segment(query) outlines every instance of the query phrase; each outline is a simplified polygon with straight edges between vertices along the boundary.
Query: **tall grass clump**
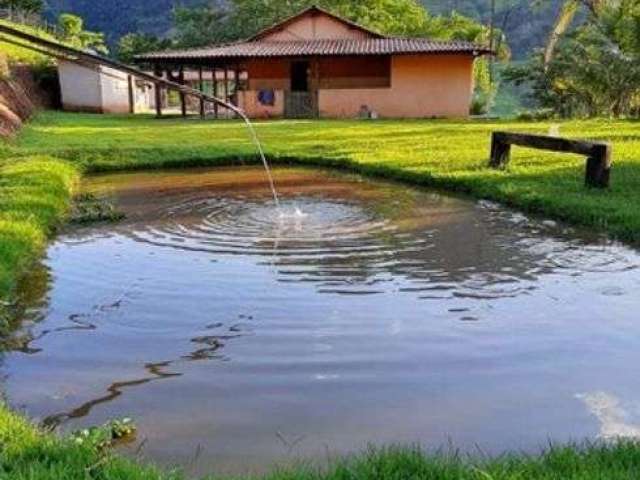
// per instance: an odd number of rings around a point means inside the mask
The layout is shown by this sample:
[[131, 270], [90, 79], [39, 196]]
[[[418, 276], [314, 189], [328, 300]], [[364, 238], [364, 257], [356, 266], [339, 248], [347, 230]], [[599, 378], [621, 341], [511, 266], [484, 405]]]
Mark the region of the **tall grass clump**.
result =
[[40, 157], [26, 158], [14, 163], [6, 163], [0, 167], [0, 298], [7, 300], [21, 273], [42, 253], [49, 235], [65, 216], [68, 211], [73, 190], [79, 178], [79, 172], [77, 168], [68, 163], [48, 157]]

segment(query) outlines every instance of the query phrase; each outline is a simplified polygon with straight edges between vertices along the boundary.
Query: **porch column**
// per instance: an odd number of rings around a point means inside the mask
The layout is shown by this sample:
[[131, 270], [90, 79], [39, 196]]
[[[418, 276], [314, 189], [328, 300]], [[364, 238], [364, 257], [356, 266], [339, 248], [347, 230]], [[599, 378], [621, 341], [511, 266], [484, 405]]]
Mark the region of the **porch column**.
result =
[[[201, 65], [198, 70], [199, 80], [199, 89], [201, 93], [204, 93], [203, 72], [203, 68]], [[203, 120], [205, 117], [205, 103], [203, 99], [201, 97], [200, 102], [200, 115]]]
[[[214, 98], [218, 98], [218, 93], [219, 95], [218, 89], [217, 72], [217, 68], [214, 66], [212, 69], [213, 92], [213, 94]], [[219, 107], [218, 102], [214, 103], [214, 115], [217, 120], [219, 116]]]
[[229, 84], [228, 71], [228, 67], [225, 63], [224, 70], [224, 101], [228, 103], [229, 101]]
[[129, 109], [129, 113], [134, 115], [135, 111], [135, 98], [134, 81], [132, 75], [128, 75], [127, 79], [128, 83], [128, 93]]
[[[157, 119], [162, 117], [162, 95], [161, 86], [157, 81], [154, 85], [155, 101], [156, 115]], [[154, 75], [157, 77], [163, 77], [162, 70], [159, 65], [155, 65], [154, 70]]]
[[[186, 94], [182, 92], [180, 92], [181, 113], [183, 117], [186, 117], [187, 115]], [[178, 79], [180, 84], [183, 85], [185, 84], [184, 66], [180, 66]]]
[[[235, 63], [234, 78], [234, 106], [239, 107], [239, 103], [240, 80], [239, 75], [240, 77], [240, 67], [238, 62]], [[239, 117], [236, 112], [235, 117], [237, 118]]]
[[320, 63], [318, 57], [314, 57], [313, 62], [313, 90], [312, 92], [313, 96], [314, 108], [314, 112], [315, 116], [319, 117], [319, 101], [320, 79]]

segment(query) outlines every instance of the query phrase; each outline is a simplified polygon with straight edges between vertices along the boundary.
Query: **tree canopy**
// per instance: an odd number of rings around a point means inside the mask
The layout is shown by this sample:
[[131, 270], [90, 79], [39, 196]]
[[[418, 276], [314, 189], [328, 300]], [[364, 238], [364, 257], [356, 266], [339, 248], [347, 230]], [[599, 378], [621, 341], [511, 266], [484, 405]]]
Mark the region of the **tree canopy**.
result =
[[640, 112], [640, 3], [636, 0], [616, 0], [607, 2], [599, 2], [596, 8], [589, 8], [587, 19], [573, 30], [558, 38], [551, 56], [545, 50], [533, 56], [527, 64], [509, 70], [506, 75], [512, 82], [530, 85], [533, 99], [542, 107], [550, 109], [557, 114], [565, 117], [582, 116], [637, 116]]
[[100, 53], [108, 54], [108, 50], [106, 46], [104, 34], [85, 30], [84, 27], [84, 22], [82, 18], [72, 14], [65, 13], [60, 15], [58, 19], [58, 24], [60, 39], [66, 43], [80, 49], [90, 49]]

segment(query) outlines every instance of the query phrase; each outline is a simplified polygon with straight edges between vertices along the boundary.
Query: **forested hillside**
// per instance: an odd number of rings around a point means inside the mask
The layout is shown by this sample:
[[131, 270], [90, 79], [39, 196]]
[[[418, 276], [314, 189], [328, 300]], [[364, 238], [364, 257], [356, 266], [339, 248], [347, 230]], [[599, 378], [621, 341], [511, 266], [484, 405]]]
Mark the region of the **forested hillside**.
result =
[[[113, 43], [122, 35], [132, 32], [145, 32], [160, 35], [166, 35], [170, 32], [172, 24], [172, 9], [177, 3], [187, 6], [201, 4], [202, 0], [47, 0], [47, 10], [49, 15], [54, 16], [61, 12], [74, 12], [85, 18], [87, 28], [105, 32], [109, 41]], [[538, 2], [527, 0], [497, 0], [496, 24], [505, 30], [516, 58], [522, 58], [532, 48], [543, 44], [561, 0], [542, 0]], [[490, 0], [422, 0], [427, 9], [434, 13], [447, 13], [454, 9], [462, 13], [487, 22], [490, 16]]]

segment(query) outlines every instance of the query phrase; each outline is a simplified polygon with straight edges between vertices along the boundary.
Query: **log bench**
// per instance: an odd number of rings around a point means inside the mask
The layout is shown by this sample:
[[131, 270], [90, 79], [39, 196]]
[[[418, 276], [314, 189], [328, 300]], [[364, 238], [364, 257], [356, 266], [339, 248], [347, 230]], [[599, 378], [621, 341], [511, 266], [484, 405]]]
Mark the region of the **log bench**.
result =
[[609, 143], [574, 140], [550, 136], [503, 132], [493, 132], [492, 137], [490, 167], [495, 168], [505, 168], [510, 160], [511, 145], [515, 145], [537, 149], [578, 154], [587, 156], [585, 182], [586, 187], [599, 188], [608, 188], [610, 183], [610, 175], [612, 160], [612, 147]]

